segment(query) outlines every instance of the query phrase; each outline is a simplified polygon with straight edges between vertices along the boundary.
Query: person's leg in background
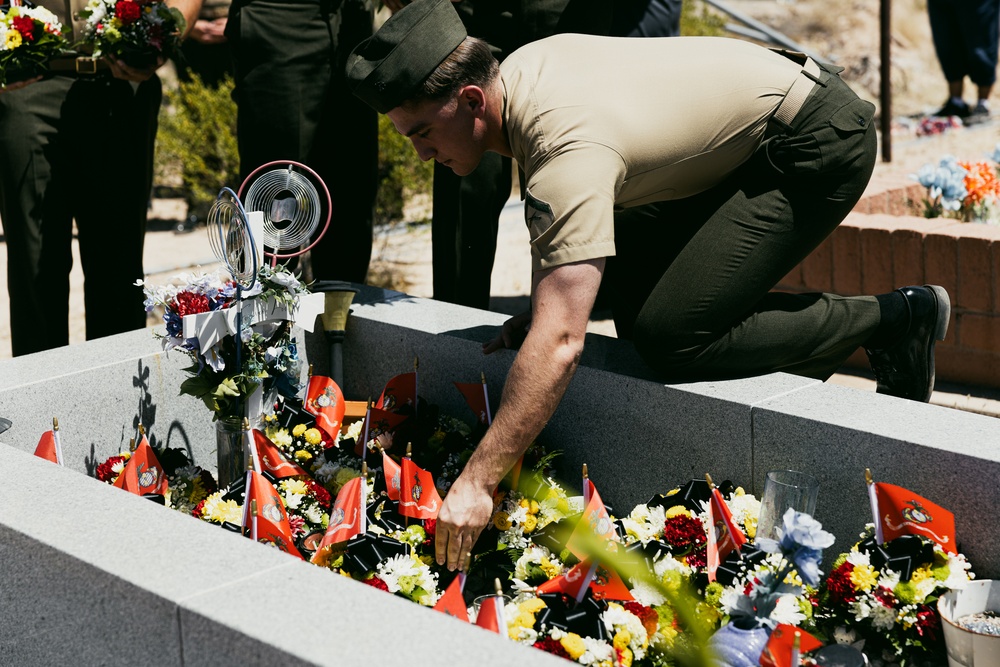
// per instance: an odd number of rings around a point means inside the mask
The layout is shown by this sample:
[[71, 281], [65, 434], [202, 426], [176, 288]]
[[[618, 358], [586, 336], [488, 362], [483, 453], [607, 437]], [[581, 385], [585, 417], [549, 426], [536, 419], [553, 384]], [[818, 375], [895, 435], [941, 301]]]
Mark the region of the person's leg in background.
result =
[[969, 115], [970, 108], [963, 98], [964, 80], [969, 72], [964, 43], [967, 37], [963, 30], [960, 14], [962, 10], [961, 4], [948, 0], [927, 0], [927, 7], [933, 42], [937, 57], [947, 84], [948, 98], [942, 107], [932, 115], [941, 117], [956, 116], [963, 118]]
[[965, 37], [966, 59], [968, 63], [968, 76], [977, 89], [977, 100], [964, 122], [968, 125], [976, 124], [988, 120], [990, 116], [990, 104], [989, 99], [996, 80], [996, 71], [998, 56], [998, 38], [1000, 38], [1000, 0], [980, 0], [967, 7], [963, 7], [960, 21]]
[[[84, 282], [87, 340], [145, 327], [146, 315], [143, 307], [144, 295], [134, 282], [144, 277], [142, 258], [150, 192], [152, 188], [154, 150], [161, 96], [161, 81], [155, 75], [134, 89], [128, 82], [110, 78], [97, 81], [82, 80], [75, 84], [66, 97], [66, 122], [62, 130], [71, 155], [88, 160], [88, 170], [101, 175], [112, 187], [106, 196], [95, 196], [93, 180], [77, 169], [71, 182]], [[93, 127], [111, 127], [122, 140], [107, 142], [98, 152], [93, 149]]]
[[73, 163], [60, 139], [62, 106], [73, 79], [62, 76], [55, 76], [19, 90], [0, 95], [0, 170], [0, 212], [7, 251], [8, 290], [10, 299], [10, 322], [13, 356], [19, 356], [68, 344], [69, 276], [72, 265], [72, 216], [67, 179], [72, 177]]

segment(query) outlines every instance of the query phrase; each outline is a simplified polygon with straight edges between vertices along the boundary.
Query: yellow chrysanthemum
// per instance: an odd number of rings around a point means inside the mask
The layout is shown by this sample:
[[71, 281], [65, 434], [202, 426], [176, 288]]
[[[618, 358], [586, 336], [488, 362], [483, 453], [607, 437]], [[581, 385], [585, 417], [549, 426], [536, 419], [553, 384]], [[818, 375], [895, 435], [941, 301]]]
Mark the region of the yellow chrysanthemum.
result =
[[586, 646], [582, 638], [577, 633], [568, 633], [560, 639], [560, 643], [569, 655], [571, 659], [576, 660], [586, 652]]
[[871, 565], [862, 565], [855, 566], [851, 573], [850, 580], [856, 591], [869, 591], [878, 583], [878, 576], [874, 569]]
[[295, 459], [300, 462], [307, 462], [313, 458], [312, 454], [305, 450], [297, 450], [294, 454]]
[[530, 502], [528, 499], [522, 498], [519, 502], [519, 506], [526, 509], [530, 508]]
[[616, 633], [613, 639], [613, 646], [620, 651], [627, 649], [631, 640], [631, 635], [627, 630], [623, 629]]
[[755, 517], [747, 517], [744, 523], [745, 533], [749, 540], [754, 540], [756, 535], [757, 529], [758, 519]]
[[512, 524], [507, 512], [501, 511], [496, 513], [493, 519], [494, 526], [501, 531], [505, 531], [510, 529]]
[[520, 610], [528, 613], [535, 614], [545, 608], [546, 606], [545, 602], [536, 597], [534, 597], [527, 600], [519, 605]]
[[915, 570], [912, 574], [910, 580], [912, 583], [916, 584], [932, 576], [930, 568], [926, 566], [924, 566]]
[[322, 436], [319, 430], [315, 428], [308, 428], [304, 434], [304, 438], [307, 443], [314, 445], [319, 444], [322, 440]]
[[677, 505], [667, 510], [666, 515], [666, 519], [674, 518], [680, 516], [691, 516], [691, 513], [682, 505]]
[[525, 519], [523, 525], [524, 531], [529, 533], [533, 531], [537, 528], [537, 520], [536, 515], [528, 514]]
[[535, 615], [521, 610], [512, 621], [513, 626], [523, 628], [533, 628], [535, 621]]
[[618, 663], [620, 667], [631, 667], [633, 660], [633, 655], [631, 650], [627, 648], [622, 648], [619, 654], [619, 661]]
[[305, 495], [308, 491], [308, 487], [301, 479], [287, 478], [280, 482], [280, 488], [288, 493], [299, 495]]
[[305, 432], [307, 428], [305, 424], [298, 424], [293, 427], [292, 434], [295, 437], [299, 437]]
[[540, 563], [540, 567], [548, 578], [549, 579], [555, 578], [561, 574], [561, 568], [557, 565], [551, 562], [547, 557], [543, 557]]
[[540, 511], [540, 506], [537, 500], [532, 499], [529, 504], [528, 513], [534, 515], [538, 514]]

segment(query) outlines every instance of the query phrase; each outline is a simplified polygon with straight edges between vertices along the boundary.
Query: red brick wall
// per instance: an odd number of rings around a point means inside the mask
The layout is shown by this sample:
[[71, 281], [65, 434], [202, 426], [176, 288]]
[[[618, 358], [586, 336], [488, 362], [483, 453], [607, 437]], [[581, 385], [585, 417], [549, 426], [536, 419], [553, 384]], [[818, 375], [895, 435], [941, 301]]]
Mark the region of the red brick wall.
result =
[[[939, 218], [928, 219], [911, 215], [913, 201], [920, 203], [925, 188], [915, 183], [873, 183], [855, 210], [823, 244], [783, 279], [777, 289], [788, 291], [830, 291], [844, 295], [875, 294], [914, 284], [936, 284], [944, 287], [952, 298], [952, 316], [946, 340], [937, 346], [936, 362], [938, 379], [979, 386], [1000, 387], [1000, 227]], [[862, 369], [869, 367], [864, 352], [859, 350], [848, 364]]]

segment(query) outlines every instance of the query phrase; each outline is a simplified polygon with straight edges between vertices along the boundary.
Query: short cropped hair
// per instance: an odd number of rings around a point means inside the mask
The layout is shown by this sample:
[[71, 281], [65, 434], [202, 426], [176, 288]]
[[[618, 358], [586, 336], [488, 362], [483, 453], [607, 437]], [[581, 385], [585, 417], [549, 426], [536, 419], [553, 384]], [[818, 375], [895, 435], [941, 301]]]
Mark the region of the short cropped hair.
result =
[[499, 66], [487, 43], [475, 37], [466, 37], [462, 43], [429, 75], [404, 105], [416, 105], [424, 101], [437, 101], [450, 97], [463, 87], [469, 85], [474, 85], [485, 88], [499, 76]]

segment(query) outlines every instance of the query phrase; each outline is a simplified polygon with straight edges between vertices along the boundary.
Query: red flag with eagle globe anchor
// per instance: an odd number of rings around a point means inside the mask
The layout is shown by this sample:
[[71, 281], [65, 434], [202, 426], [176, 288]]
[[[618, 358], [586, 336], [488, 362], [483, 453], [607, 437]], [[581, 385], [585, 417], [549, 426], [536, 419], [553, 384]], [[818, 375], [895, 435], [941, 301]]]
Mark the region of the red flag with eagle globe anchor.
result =
[[589, 500], [583, 514], [566, 544], [566, 548], [578, 558], [582, 559], [587, 556], [586, 542], [585, 537], [588, 532], [603, 540], [611, 540], [615, 534], [614, 525], [609, 516], [600, 495], [593, 484], [587, 480], [589, 487]]
[[721, 493], [717, 488], [713, 487], [708, 513], [709, 521], [706, 551], [707, 563], [707, 572], [709, 581], [714, 583], [719, 565], [724, 562], [732, 551], [739, 551], [748, 541], [746, 536], [733, 520], [732, 515]]
[[144, 433], [138, 445], [124, 468], [113, 485], [117, 487], [138, 495], [154, 494], [165, 495], [168, 489], [168, 481], [165, 473]]
[[[251, 531], [251, 536], [262, 542], [270, 542], [286, 553], [302, 558], [295, 546], [287, 514], [279, 494], [272, 484], [258, 472], [249, 470], [247, 478], [243, 526]], [[253, 517], [252, 502], [256, 501], [257, 516]], [[253, 523], [256, 518], [256, 527]]]
[[819, 640], [807, 632], [789, 624], [779, 624], [771, 633], [768, 642], [760, 656], [759, 661], [761, 667], [799, 667], [800, 663], [793, 657], [795, 638], [798, 633], [800, 642], [798, 650], [801, 655], [815, 650], [823, 646]]
[[268, 472], [278, 479], [302, 475], [309, 475], [306, 471], [296, 464], [288, 460], [281, 451], [264, 433], [257, 429], [253, 429], [254, 442], [257, 448], [261, 469]]
[[434, 607], [434, 610], [438, 611], [468, 623], [469, 618], [467, 609], [462, 592], [464, 585], [466, 574], [459, 572], [452, 581]]
[[337, 438], [342, 424], [346, 405], [342, 391], [333, 379], [325, 376], [315, 375], [310, 377], [304, 406], [305, 410], [315, 416], [317, 425], [333, 440]]
[[408, 458], [403, 458], [401, 466], [400, 494], [399, 499], [399, 513], [410, 518], [423, 519], [436, 519], [441, 507], [442, 501], [435, 486], [431, 473], [419, 467]]
[[331, 509], [327, 530], [315, 553], [310, 560], [314, 563], [321, 563], [332, 546], [349, 540], [365, 531], [365, 521], [364, 482], [363, 477], [359, 476], [352, 479], [342, 486]]
[[483, 382], [475, 383], [463, 383], [455, 382], [453, 383], [462, 394], [471, 410], [475, 413], [480, 424], [485, 425], [489, 425], [490, 421], [490, 413], [486, 391], [486, 386]]
[[491, 596], [482, 602], [477, 617], [475, 625], [477, 626], [497, 633], [504, 637], [507, 637], [506, 626], [504, 615], [504, 599], [499, 596]]
[[376, 403], [375, 408], [388, 411], [392, 411], [406, 405], [415, 407], [417, 402], [417, 376], [415, 372], [410, 372], [393, 377], [385, 386], [381, 395]]
[[905, 488], [886, 483], [875, 483], [880, 522], [884, 541], [888, 542], [904, 534], [918, 535], [936, 542], [944, 551], [955, 554], [957, 550], [955, 543], [955, 530], [954, 515], [947, 510]]
[[384, 433], [391, 432], [407, 419], [407, 415], [401, 415], [376, 408], [370, 408], [367, 412], [367, 433], [355, 444], [355, 454], [359, 456], [363, 455], [365, 440], [369, 441]]
[[34, 455], [60, 465], [62, 464], [61, 448], [58, 439], [58, 434], [53, 430], [47, 430], [41, 437], [34, 452]]
[[385, 481], [387, 494], [390, 500], [395, 501], [399, 500], [401, 484], [401, 467], [384, 451], [382, 452], [383, 462], [383, 473]]

